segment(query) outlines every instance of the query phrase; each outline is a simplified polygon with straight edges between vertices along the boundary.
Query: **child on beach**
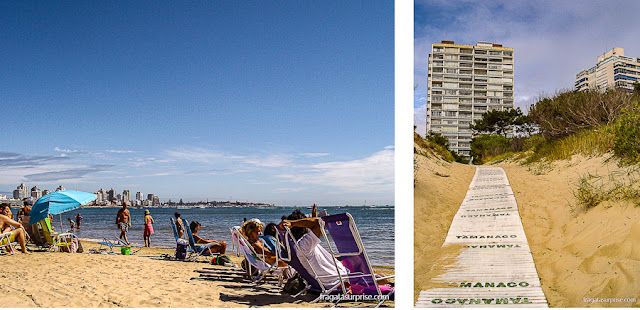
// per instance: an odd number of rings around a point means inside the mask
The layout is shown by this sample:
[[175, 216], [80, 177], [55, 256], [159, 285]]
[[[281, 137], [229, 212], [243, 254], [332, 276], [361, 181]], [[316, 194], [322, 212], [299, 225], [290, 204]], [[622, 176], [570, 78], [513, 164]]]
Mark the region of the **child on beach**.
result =
[[73, 222], [71, 218], [68, 218], [68, 220], [70, 224], [70, 230], [74, 230], [75, 225], [74, 220]]
[[150, 235], [154, 234], [153, 225], [154, 221], [150, 214], [149, 210], [145, 210], [145, 215], [144, 220], [145, 226], [143, 236], [145, 244], [145, 247], [150, 247]]

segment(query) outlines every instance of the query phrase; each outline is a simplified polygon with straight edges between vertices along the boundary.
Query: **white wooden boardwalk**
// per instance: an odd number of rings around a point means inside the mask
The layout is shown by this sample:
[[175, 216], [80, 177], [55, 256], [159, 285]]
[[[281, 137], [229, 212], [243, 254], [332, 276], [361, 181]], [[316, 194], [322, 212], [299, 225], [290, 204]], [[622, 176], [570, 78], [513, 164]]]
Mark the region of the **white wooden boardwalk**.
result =
[[519, 214], [516, 201], [505, 172], [502, 168], [478, 166], [466, 196], [454, 218], [443, 246], [459, 247], [455, 252], [439, 259], [433, 269], [442, 271], [430, 281], [430, 287], [420, 293], [415, 307], [548, 307], [547, 301], [542, 289]]

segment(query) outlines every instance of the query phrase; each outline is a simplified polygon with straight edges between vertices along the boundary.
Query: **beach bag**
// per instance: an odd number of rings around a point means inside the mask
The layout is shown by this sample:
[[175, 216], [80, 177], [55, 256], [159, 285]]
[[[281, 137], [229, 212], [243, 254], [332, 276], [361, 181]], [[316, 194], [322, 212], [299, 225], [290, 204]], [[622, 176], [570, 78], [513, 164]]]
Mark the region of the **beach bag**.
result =
[[299, 293], [306, 288], [306, 283], [299, 273], [296, 273], [294, 276], [287, 280], [287, 281], [282, 291], [290, 295], [295, 295]]
[[176, 259], [178, 259], [182, 260], [186, 258], [188, 242], [186, 240], [182, 239], [178, 239], [177, 242], [177, 244], [175, 254]]
[[224, 255], [220, 255], [213, 258], [211, 263], [214, 265], [219, 265], [223, 266], [226, 264], [230, 264], [231, 262], [230, 258], [228, 256]]

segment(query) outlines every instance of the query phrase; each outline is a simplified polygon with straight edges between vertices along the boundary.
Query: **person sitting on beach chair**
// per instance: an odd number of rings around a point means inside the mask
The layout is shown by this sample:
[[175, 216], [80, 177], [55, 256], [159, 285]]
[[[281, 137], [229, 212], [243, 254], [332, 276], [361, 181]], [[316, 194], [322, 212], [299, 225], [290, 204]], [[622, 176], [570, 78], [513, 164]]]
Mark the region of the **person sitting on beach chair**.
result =
[[[246, 238], [257, 254], [264, 256], [264, 259], [268, 264], [273, 265], [277, 259], [276, 254], [267, 247], [264, 239], [260, 238], [262, 227], [258, 222], [252, 220], [244, 223], [242, 227], [242, 231]], [[278, 267], [285, 267], [288, 265], [284, 262], [280, 260], [278, 262]]]
[[183, 222], [183, 219], [180, 218], [181, 214], [177, 212], [174, 213], [175, 220], [175, 224], [177, 232], [178, 238], [182, 238], [185, 232], [185, 226]]
[[[21, 252], [27, 254], [26, 241], [26, 235], [24, 230], [22, 224], [13, 220], [5, 214], [7, 213], [6, 209], [9, 209], [9, 204], [4, 203], [0, 205], [0, 234], [7, 234], [6, 239], [2, 239], [2, 243], [0, 243], [0, 246], [7, 245], [8, 248], [12, 249], [12, 247], [8, 244], [16, 241], [20, 244], [21, 248]], [[12, 230], [11, 226], [18, 228]]]
[[277, 224], [273, 223], [266, 224], [266, 226], [262, 235], [258, 237], [263, 240], [264, 244], [267, 248], [267, 249], [273, 253], [280, 252], [281, 254], [284, 247], [277, 239], [278, 230], [277, 229]]
[[210, 245], [208, 249], [203, 253], [212, 254], [217, 253], [221, 255], [225, 254], [226, 250], [226, 242], [222, 241], [218, 241], [205, 239], [197, 235], [197, 233], [201, 226], [198, 221], [192, 221], [189, 226], [193, 236], [194, 242], [198, 244], [218, 243], [214, 245]]
[[[337, 260], [325, 249], [320, 245], [323, 235], [321, 223], [322, 219], [317, 216], [317, 207], [314, 203], [312, 211], [312, 217], [308, 218], [299, 210], [295, 210], [286, 219], [282, 221], [281, 226], [290, 228], [291, 233], [295, 239], [300, 252], [295, 253], [299, 256], [304, 254], [304, 259], [300, 258], [301, 265], [311, 274], [315, 272], [325, 287], [334, 287], [339, 284], [339, 278], [338, 271], [343, 278], [348, 278], [349, 271], [341, 261]], [[388, 279], [378, 281], [378, 285], [388, 283]], [[385, 277], [381, 273], [380, 277]]]
[[322, 234], [320, 223], [321, 219], [316, 217], [317, 213], [315, 203], [311, 218], [307, 218], [300, 210], [294, 210], [287, 218], [281, 222], [280, 226], [290, 228], [291, 233], [296, 240], [300, 251], [296, 254], [305, 256], [299, 260], [308, 272], [312, 274], [316, 273], [319, 279], [325, 287], [334, 287], [340, 284], [338, 271], [345, 279], [349, 272], [340, 261], [334, 260], [331, 254], [329, 253], [320, 245]]

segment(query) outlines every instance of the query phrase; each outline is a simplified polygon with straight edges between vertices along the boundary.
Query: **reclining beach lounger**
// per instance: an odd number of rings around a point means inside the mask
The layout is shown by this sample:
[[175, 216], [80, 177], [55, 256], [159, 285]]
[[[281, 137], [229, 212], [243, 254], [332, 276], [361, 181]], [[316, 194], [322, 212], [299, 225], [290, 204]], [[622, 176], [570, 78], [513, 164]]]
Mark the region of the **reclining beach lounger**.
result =
[[121, 251], [117, 252], [112, 248], [117, 247], [129, 247], [137, 249], [130, 252], [131, 256], [132, 255], [140, 251], [143, 247], [143, 246], [134, 245], [128, 244], [121, 239], [117, 238], [112, 239], [108, 239], [103, 237], [103, 241], [97, 243], [101, 245], [98, 250], [98, 252], [102, 252], [103, 250], [103, 246], [105, 246], [105, 252], [107, 247], [109, 248], [109, 252], [106, 253], [111, 254], [121, 254]]
[[253, 247], [242, 233], [239, 226], [235, 226], [230, 229], [232, 233], [232, 239], [233, 243], [238, 245], [238, 252], [242, 254], [248, 263], [246, 267], [247, 269], [247, 273], [251, 281], [257, 284], [261, 282], [269, 274], [278, 275], [278, 286], [282, 286], [283, 274], [288, 267], [278, 267], [278, 262], [281, 260], [278, 253], [276, 253], [276, 259], [274, 264], [267, 263], [263, 254], [257, 253]]
[[[306, 259], [304, 255], [299, 255], [301, 251], [289, 228], [279, 232], [281, 237], [285, 242], [285, 246], [288, 256], [281, 258], [297, 271], [307, 284], [305, 289], [293, 297], [296, 297], [307, 291], [321, 295], [312, 302], [317, 302], [324, 295], [331, 295], [342, 294], [343, 297], [351, 294], [362, 295], [374, 295], [379, 302], [376, 307], [380, 306], [385, 300], [393, 295], [394, 291], [385, 287], [386, 293], [382, 291], [376, 281], [392, 277], [378, 278], [373, 272], [353, 219], [347, 213], [322, 217], [322, 226], [323, 238], [327, 244], [331, 255], [336, 259], [341, 259], [342, 263], [349, 271], [348, 275], [342, 276], [336, 269], [336, 273], [340, 279], [340, 283], [348, 282], [350, 288], [339, 284], [333, 287], [325, 287], [313, 267], [307, 260], [305, 265], [309, 266], [310, 271], [302, 265], [301, 259]], [[337, 249], [333, 248], [327, 235], [327, 230], [332, 238]], [[337, 298], [336, 305], [343, 299]]]
[[49, 218], [45, 218], [34, 225], [34, 229], [33, 233], [39, 235], [33, 239], [37, 246], [42, 249], [46, 249], [48, 251], [52, 251], [56, 249], [60, 249], [71, 245], [73, 239], [79, 239], [76, 235], [72, 233], [55, 233], [51, 227], [51, 223]]
[[[341, 259], [342, 263], [349, 271], [348, 279], [351, 286], [352, 294], [376, 296], [376, 300], [379, 300], [378, 306], [393, 296], [395, 290], [386, 285], [383, 291], [378, 283], [379, 280], [392, 278], [395, 276], [380, 277], [375, 274], [363, 245], [355, 223], [352, 217], [349, 213], [338, 214], [321, 217], [324, 224], [323, 235], [332, 256], [337, 259]], [[335, 249], [329, 241], [326, 232], [331, 236], [335, 247]]]
[[[321, 296], [310, 302], [315, 303], [324, 295], [345, 294], [348, 293], [343, 288], [338, 286], [330, 287], [325, 287], [314, 269], [308, 270], [305, 268], [300, 259], [306, 259], [304, 255], [298, 255], [298, 253], [302, 253], [294, 237], [289, 228], [285, 228], [285, 230], [279, 229], [279, 239], [284, 241], [283, 243], [285, 247], [284, 251], [286, 255], [284, 255], [280, 258], [284, 261], [297, 272], [306, 283], [306, 287], [301, 291], [293, 296], [295, 298], [307, 292], [310, 292]], [[307, 262], [307, 266], [312, 265]]]
[[[188, 252], [189, 256], [185, 260], [192, 261], [196, 261], [201, 257], [209, 256], [218, 255], [221, 253], [208, 253], [207, 250], [210, 246], [215, 245], [219, 245], [219, 243], [215, 242], [204, 244], [196, 244], [196, 243], [189, 225], [184, 225], [186, 234], [188, 237], [189, 247], [190, 251]], [[183, 218], [184, 224], [189, 222]], [[175, 235], [177, 236], [177, 230]]]

